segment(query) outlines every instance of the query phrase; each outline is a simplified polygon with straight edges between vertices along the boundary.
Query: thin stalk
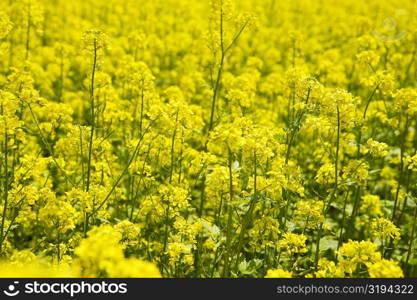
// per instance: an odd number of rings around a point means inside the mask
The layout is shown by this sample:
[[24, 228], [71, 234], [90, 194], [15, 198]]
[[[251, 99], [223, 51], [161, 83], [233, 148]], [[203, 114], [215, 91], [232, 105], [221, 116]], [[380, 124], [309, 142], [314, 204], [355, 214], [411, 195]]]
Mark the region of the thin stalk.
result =
[[181, 184], [182, 175], [183, 161], [184, 142], [184, 130], [182, 127], [181, 142], [181, 146], [179, 154], [178, 163], [178, 184]]
[[214, 114], [216, 102], [217, 97], [220, 86], [220, 83], [222, 75], [224, 60], [224, 54], [222, 53], [220, 61], [220, 64], [219, 69], [217, 75], [215, 86], [213, 93], [211, 106], [210, 119], [209, 127], [208, 128], [208, 132], [212, 131], [214, 119]]
[[15, 213], [10, 222], [6, 230], [3, 235], [3, 237], [0, 241], [0, 244], [2, 244], [6, 238], [12, 227], [15, 223], [15, 221], [18, 215], [19, 215], [18, 212], [21, 208], [24, 201], [28, 197], [24, 196], [17, 204], [16, 206], [18, 207], [17, 209], [17, 213]]
[[58, 95], [58, 99], [56, 99], [60, 102], [62, 102], [63, 89], [64, 83], [64, 57], [63, 50], [62, 48], [60, 55], [61, 53], [60, 60], [60, 71], [59, 84]]
[[[173, 182], [172, 181], [173, 174], [174, 170], [174, 163], [175, 145], [175, 141], [177, 129], [177, 126], [175, 126], [172, 136], [171, 141], [171, 150], [170, 154], [171, 158], [170, 172], [169, 177], [169, 183]], [[178, 122], [178, 118], [179, 110], [177, 110], [176, 115], [175, 123], [177, 124]]]
[[92, 169], [91, 162], [92, 160], [93, 140], [95, 128], [95, 110], [94, 95], [95, 75], [97, 63], [97, 39], [94, 39], [94, 47], [93, 60], [91, 80], [90, 95], [90, 103], [91, 117], [90, 124], [91, 128], [89, 140], [88, 160], [87, 167], [86, 192], [87, 191], [88, 192], [90, 187], [91, 167]]
[[254, 188], [253, 194], [250, 203], [248, 210], [243, 219], [241, 231], [239, 236], [239, 240], [238, 245], [236, 249], [236, 259], [234, 268], [237, 269], [238, 266], [240, 261], [240, 257], [241, 257], [240, 253], [243, 247], [243, 243], [247, 228], [252, 219], [252, 215], [256, 204], [257, 198], [257, 160], [256, 153], [254, 150], [254, 175], [253, 173], [254, 184], [253, 188]]
[[[360, 186], [357, 186], [355, 195], [354, 206], [351, 214], [349, 228], [349, 233], [353, 230], [354, 221], [356, 217], [356, 213], [359, 203], [360, 190]], [[379, 87], [379, 82], [374, 88], [368, 98], [366, 104], [363, 114], [363, 118], [365, 122], [366, 119], [367, 111], [372, 100], [376, 92]], [[357, 156], [358, 160], [361, 155], [361, 153], [362, 131], [360, 129], [359, 132], [357, 139]]]
[[79, 127], [80, 137], [80, 154], [82, 177], [82, 181], [83, 189], [85, 189], [85, 173], [84, 160], [83, 139], [82, 129], [83, 128]]
[[[301, 126], [301, 122], [307, 110], [305, 109], [300, 113], [296, 121], [295, 126], [292, 127], [291, 122], [292, 124], [290, 110], [290, 105], [288, 105], [288, 128], [290, 132], [291, 130], [291, 137], [289, 132], [286, 136], [286, 141], [287, 147], [285, 157], [285, 165], [289, 165], [288, 164], [290, 157], [292, 147], [295, 137]], [[284, 228], [285, 228], [287, 220], [288, 210], [290, 205], [291, 204], [287, 203], [282, 214], [282, 224]], [[306, 97], [305, 104], [307, 105], [309, 101], [311, 90], [312, 89], [308, 89], [308, 92]], [[284, 188], [283, 193], [283, 201], [287, 200], [288, 193]], [[290, 101], [287, 102], [290, 103]]]
[[[338, 186], [338, 172], [339, 156], [340, 140], [341, 124], [340, 115], [340, 111], [338, 106], [336, 106], [337, 110], [337, 126], [336, 149], [335, 159], [334, 178], [335, 176], [334, 188], [332, 193], [327, 204], [325, 205], [323, 214], [324, 214], [325, 219], [327, 214], [327, 213], [330, 208], [333, 201], [337, 196]], [[320, 242], [322, 234], [324, 221], [320, 226], [318, 231], [316, 243], [315, 262], [315, 268], [317, 271], [319, 258]]]
[[357, 212], [358, 212], [361, 192], [361, 187], [358, 185], [355, 192], [355, 196], [353, 208], [351, 213], [347, 235], [350, 236], [352, 235], [354, 229], [354, 225]]
[[339, 241], [338, 239], [337, 251], [340, 247], [343, 239], [343, 232], [345, 224], [346, 214], [347, 199], [348, 199], [349, 192], [347, 191], [345, 196], [343, 210], [342, 220], [340, 228]]
[[28, 7], [27, 23], [26, 38], [26, 45], [25, 60], [28, 60], [29, 56], [30, 48], [30, 42], [31, 24], [31, 6], [29, 2]]
[[379, 87], [379, 85], [378, 83], [372, 91], [369, 97], [368, 98], [364, 111], [363, 116], [364, 120], [366, 117], [367, 111], [372, 99], [374, 96], [376, 92]]
[[[287, 138], [288, 144], [285, 159], [285, 164], [289, 164], [288, 163], [290, 156], [292, 145], [296, 134], [300, 129], [301, 125], [301, 121], [306, 112], [306, 110], [303, 110], [298, 117], [298, 118], [293, 128], [291, 128], [291, 135], [289, 139], [287, 134]], [[306, 97], [305, 104], [307, 105], [309, 101], [311, 90], [312, 89], [308, 89], [307, 95]]]
[[141, 143], [145, 135], [150, 129], [153, 124], [157, 119], [157, 118], [150, 123], [143, 133], [138, 142], [128, 162], [123, 170], [115, 182], [110, 190], [105, 197], [100, 203], [97, 207], [93, 208], [93, 210], [92, 214], [94, 215], [108, 200], [120, 182], [123, 177], [127, 172], [130, 166], [131, 165], [140, 149]]
[[208, 133], [213, 129], [214, 114], [217, 96], [220, 86], [221, 79], [222, 75], [225, 56], [224, 46], [223, 33], [223, 10], [222, 1], [221, 4], [219, 14], [220, 23], [219, 28], [220, 46], [221, 54], [219, 68], [217, 74], [216, 81], [213, 92], [211, 107], [210, 117], [210, 121], [208, 129]]
[[407, 80], [409, 76], [410, 70], [415, 60], [415, 59], [417, 52], [417, 48], [416, 44], [414, 44], [414, 48], [412, 54], [412, 56], [408, 64], [406, 69], [404, 78], [401, 84], [401, 86], [404, 86], [407, 81]]
[[2, 249], [4, 237], [4, 229], [8, 204], [8, 191], [9, 187], [8, 174], [8, 138], [7, 129], [7, 125], [6, 123], [5, 130], [6, 128], [5, 133], [4, 144], [5, 148], [4, 153], [5, 164], [4, 185], [4, 191], [3, 195], [4, 203], [2, 215], [2, 217], [0, 229], [0, 255], [2, 255]]
[[[144, 90], [142, 86], [141, 93], [141, 110], [140, 115], [139, 132], [139, 136], [141, 136], [142, 132], [143, 123], [144, 109]], [[142, 84], [143, 86], [143, 83]]]
[[58, 221], [57, 228], [57, 260], [59, 264], [61, 257], [60, 242], [61, 242], [60, 239], [59, 224], [59, 223]]
[[[146, 163], [149, 157], [152, 144], [149, 144], [148, 147], [144, 161], [142, 165], [141, 175], [139, 181], [137, 185], [136, 192], [132, 197], [131, 204], [131, 208], [130, 212], [129, 221], [131, 221], [133, 220], [133, 216], [135, 200], [136, 199], [138, 198], [140, 187], [142, 183], [142, 179], [144, 178], [144, 174], [146, 165]], [[132, 188], [134, 187], [132, 183]]]
[[415, 207], [414, 212], [413, 222], [411, 235], [410, 238], [408, 247], [406, 259], [404, 265], [405, 269], [406, 268], [409, 266], [409, 262], [413, 248], [414, 238], [416, 227], [417, 211], [417, 207]]
[[400, 147], [400, 169], [399, 178], [397, 184], [396, 194], [395, 196], [394, 205], [392, 213], [391, 220], [394, 221], [397, 209], [399, 196], [399, 192], [401, 187], [401, 182], [403, 178], [404, 168], [404, 166], [405, 142], [408, 130], [409, 120], [408, 114], [406, 114], [406, 121], [404, 126], [404, 130], [401, 138]]
[[213, 93], [211, 106], [209, 126], [208, 127], [208, 133], [210, 133], [213, 128], [214, 122], [214, 116], [216, 104], [216, 100], [217, 100], [221, 85], [221, 80], [224, 67], [224, 63], [226, 55], [237, 41], [241, 35], [248, 24], [248, 21], [243, 24], [232, 40], [228, 46], [225, 46], [224, 39], [224, 29], [223, 10], [223, 6], [221, 1], [219, 15], [219, 19], [220, 23], [219, 28], [220, 48], [220, 52], [219, 69], [218, 68], [215, 84], [213, 88]]
[[57, 167], [62, 173], [67, 181], [73, 186], [75, 186], [75, 184], [68, 176], [65, 171], [60, 165], [56, 159], [53, 151], [51, 146], [48, 142], [43, 134], [42, 130], [40, 127], [39, 121], [34, 113], [30, 103], [27, 103], [27, 105], [31, 114], [33, 121], [34, 121], [37, 128], [42, 141], [50, 154], [53, 161]]
[[[397, 223], [400, 224], [401, 224], [403, 216], [404, 216], [406, 208], [407, 208], [407, 197], [405, 197], [403, 203], [401, 211], [399, 216], [398, 219]], [[407, 169], [406, 172], [407, 179], [406, 180], [406, 194], [407, 196], [410, 191], [410, 184], [411, 174], [411, 170]]]
[[198, 213], [199, 217], [201, 218], [203, 214], [205, 198], [205, 194], [206, 180], [206, 176], [205, 171], [202, 178], [201, 186], [200, 197], [200, 203]]
[[163, 253], [167, 252], [166, 251], [167, 246], [168, 242], [169, 234], [169, 218], [170, 204], [168, 200], [167, 206], [165, 218], [165, 225], [164, 238], [163, 249]]
[[230, 272], [229, 268], [230, 264], [231, 244], [231, 234], [233, 215], [232, 205], [234, 197], [233, 180], [232, 160], [233, 156], [231, 150], [229, 149], [228, 167], [229, 173], [229, 193], [230, 197], [226, 207], [226, 214], [228, 215], [226, 231], [226, 245], [224, 261], [224, 266], [223, 273], [222, 277], [228, 277], [230, 276]]

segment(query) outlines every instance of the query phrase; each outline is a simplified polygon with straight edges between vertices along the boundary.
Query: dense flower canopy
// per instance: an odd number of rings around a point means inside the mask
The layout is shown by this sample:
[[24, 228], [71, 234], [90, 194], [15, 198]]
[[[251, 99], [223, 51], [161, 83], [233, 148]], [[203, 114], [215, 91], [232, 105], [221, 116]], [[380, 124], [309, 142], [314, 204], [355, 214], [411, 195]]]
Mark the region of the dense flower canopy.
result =
[[416, 133], [417, 93], [417, 23], [415, 1], [292, 0], [155, 0], [104, 0], [0, 0], [0, 276], [154, 277], [417, 277], [417, 259], [415, 252], [417, 205], [416, 201], [417, 141]]

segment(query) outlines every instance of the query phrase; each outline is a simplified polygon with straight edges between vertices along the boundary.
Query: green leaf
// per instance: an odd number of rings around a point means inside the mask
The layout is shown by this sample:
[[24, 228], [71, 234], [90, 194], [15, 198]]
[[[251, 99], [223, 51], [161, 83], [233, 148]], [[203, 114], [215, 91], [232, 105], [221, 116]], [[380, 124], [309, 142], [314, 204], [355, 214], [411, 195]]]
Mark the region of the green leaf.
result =
[[336, 250], [338, 243], [338, 241], [330, 237], [325, 237], [320, 240], [320, 251], [325, 251], [330, 249], [335, 250]]

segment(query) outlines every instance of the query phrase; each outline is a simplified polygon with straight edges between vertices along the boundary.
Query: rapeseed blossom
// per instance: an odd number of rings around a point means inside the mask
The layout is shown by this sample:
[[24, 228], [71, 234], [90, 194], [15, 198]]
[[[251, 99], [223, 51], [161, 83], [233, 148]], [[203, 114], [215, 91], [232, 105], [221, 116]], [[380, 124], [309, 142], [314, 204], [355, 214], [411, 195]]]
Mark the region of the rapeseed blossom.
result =
[[[86, 0], [16, 0], [0, 2], [0, 276], [15, 277], [268, 277], [416, 277], [416, 191], [417, 168], [416, 117], [417, 113], [415, 4], [412, 0], [388, 0], [378, 3], [378, 19], [374, 1], [252, 0], [155, 0], [96, 1]], [[396, 14], [399, 6], [404, 13]]]

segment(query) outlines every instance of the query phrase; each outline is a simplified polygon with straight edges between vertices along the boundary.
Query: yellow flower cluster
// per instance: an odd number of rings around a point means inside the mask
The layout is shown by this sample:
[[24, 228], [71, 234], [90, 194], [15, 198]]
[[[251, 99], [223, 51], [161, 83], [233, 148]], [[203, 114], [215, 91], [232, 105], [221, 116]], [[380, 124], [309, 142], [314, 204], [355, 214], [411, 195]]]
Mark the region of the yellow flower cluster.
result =
[[382, 260], [368, 266], [369, 276], [369, 277], [374, 278], [399, 278], [404, 277], [403, 272], [396, 262], [390, 261], [391, 260], [382, 259]]
[[399, 278], [404, 277], [403, 273], [397, 262], [382, 258], [380, 253], [377, 250], [377, 245], [368, 241], [350, 241], [342, 245], [338, 253], [340, 256], [337, 263], [336, 263], [325, 258], [320, 259], [318, 263], [318, 269], [315, 273], [315, 277], [320, 278], [342, 278], [347, 276], [360, 277], [364, 276], [374, 278]]
[[372, 235], [382, 240], [383, 241], [390, 239], [390, 238], [395, 240], [399, 239], [401, 235], [399, 230], [391, 221], [384, 218], [378, 218], [374, 220], [373, 220], [371, 224], [371, 227]]
[[292, 276], [293, 275], [289, 272], [282, 269], [270, 269], [269, 271], [268, 269], [266, 276], [265, 274], [265, 278], [291, 278]]
[[277, 245], [278, 249], [288, 253], [291, 256], [295, 254], [301, 254], [307, 252], [306, 243], [307, 238], [305, 235], [301, 234], [296, 234], [289, 232], [286, 233], [285, 232], [282, 239], [278, 241]]
[[87, 277], [103, 276], [116, 277], [160, 277], [160, 273], [154, 264], [133, 258], [125, 258], [123, 251], [124, 246], [119, 243], [122, 238], [122, 234], [111, 226], [107, 225], [102, 225], [91, 230], [87, 238], [81, 241], [80, 245], [75, 250], [76, 257], [74, 265], [79, 268], [80, 276]]
[[47, 276], [126, 277], [416, 277], [417, 191], [417, 87], [417, 36], [414, 0], [355, 1], [273, 0], [123, 0], [13, 0], [0, 3], [0, 276]]

